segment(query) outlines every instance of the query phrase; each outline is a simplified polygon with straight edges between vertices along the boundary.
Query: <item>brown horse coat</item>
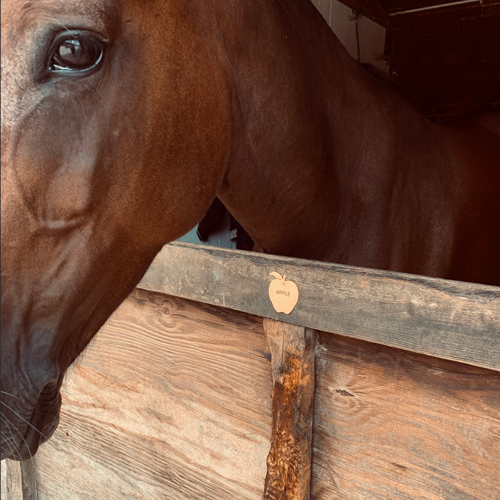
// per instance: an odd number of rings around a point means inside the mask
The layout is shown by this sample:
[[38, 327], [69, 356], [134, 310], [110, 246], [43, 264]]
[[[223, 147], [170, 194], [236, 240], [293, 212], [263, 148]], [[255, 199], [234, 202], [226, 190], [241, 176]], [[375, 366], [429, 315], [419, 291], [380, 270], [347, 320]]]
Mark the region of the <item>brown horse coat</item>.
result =
[[162, 245], [184, 234], [200, 220], [217, 194], [255, 240], [266, 252], [500, 285], [500, 223], [500, 116], [486, 116], [440, 127], [422, 118], [397, 94], [356, 65], [307, 0], [196, 0], [188, 3], [175, 0], [3, 0], [2, 7], [2, 195], [1, 216], [2, 330], [1, 336], [2, 458], [27, 459], [56, 428], [60, 402], [58, 392], [64, 373], [108, 317], [135, 286]]

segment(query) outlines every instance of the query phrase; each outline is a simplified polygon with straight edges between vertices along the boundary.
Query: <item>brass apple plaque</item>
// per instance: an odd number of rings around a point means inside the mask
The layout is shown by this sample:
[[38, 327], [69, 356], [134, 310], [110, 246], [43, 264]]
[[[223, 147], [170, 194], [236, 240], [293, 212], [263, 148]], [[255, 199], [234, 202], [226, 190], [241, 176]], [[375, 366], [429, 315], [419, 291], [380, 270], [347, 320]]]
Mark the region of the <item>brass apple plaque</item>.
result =
[[283, 276], [276, 272], [271, 272], [270, 275], [274, 277], [269, 286], [269, 296], [273, 306], [277, 312], [282, 312], [286, 314], [290, 314], [294, 308], [298, 301], [299, 295], [299, 291], [297, 285], [292, 281], [286, 281], [286, 275]]

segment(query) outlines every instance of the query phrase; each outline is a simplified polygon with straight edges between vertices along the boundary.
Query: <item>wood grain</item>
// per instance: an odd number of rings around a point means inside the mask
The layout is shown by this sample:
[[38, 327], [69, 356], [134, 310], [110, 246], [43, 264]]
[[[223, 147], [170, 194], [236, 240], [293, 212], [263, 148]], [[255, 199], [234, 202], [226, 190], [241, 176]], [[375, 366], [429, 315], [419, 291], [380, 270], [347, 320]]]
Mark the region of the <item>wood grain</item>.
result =
[[263, 320], [272, 357], [273, 389], [273, 417], [271, 449], [267, 458], [267, 471], [263, 499], [268, 500], [309, 500], [310, 495], [312, 438], [313, 430], [313, 417], [315, 378], [315, 353], [317, 332], [309, 329], [271, 320]]
[[39, 498], [55, 500], [118, 499], [258, 499], [262, 497], [271, 432], [271, 402], [272, 382], [270, 356], [261, 320], [254, 317], [137, 289], [115, 313], [68, 375], [63, 392], [63, 410], [60, 425], [54, 437], [40, 449], [38, 456]]
[[1, 462], [1, 500], [23, 500], [22, 479], [20, 462], [6, 459]]
[[[159, 254], [139, 285], [140, 288], [169, 294], [315, 329], [403, 349], [410, 351], [492, 369], [500, 370], [500, 287], [488, 286], [382, 271], [240, 251], [219, 249], [183, 243], [166, 245]], [[284, 274], [298, 285], [300, 294], [298, 303], [291, 314], [276, 313], [269, 299], [268, 290], [272, 270]]]
[[22, 483], [22, 488], [23, 500], [37, 500], [37, 485], [36, 456], [28, 460], [20, 462], [21, 473]]
[[[38, 498], [43, 500], [138, 499], [168, 498], [179, 499], [262, 499], [271, 434], [271, 356], [260, 319], [249, 315], [137, 289], [112, 317], [66, 379], [63, 396], [64, 402], [61, 424], [53, 439], [41, 447], [37, 457]], [[492, 371], [322, 332], [317, 356], [311, 499], [386, 500], [398, 499], [497, 500], [500, 496], [498, 473], [500, 469], [500, 373]]]
[[416, 354], [320, 332], [321, 354], [317, 362], [312, 498], [319, 500], [333, 499], [386, 500], [444, 499], [449, 500], [498, 500], [500, 496], [500, 373]]

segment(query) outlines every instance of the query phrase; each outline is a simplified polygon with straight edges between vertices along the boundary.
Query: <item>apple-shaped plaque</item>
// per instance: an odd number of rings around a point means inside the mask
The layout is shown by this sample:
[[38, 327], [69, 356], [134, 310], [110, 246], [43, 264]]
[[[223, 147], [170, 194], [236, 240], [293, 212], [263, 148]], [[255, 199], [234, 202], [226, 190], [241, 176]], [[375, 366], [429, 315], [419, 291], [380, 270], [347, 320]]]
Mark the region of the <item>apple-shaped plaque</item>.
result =
[[294, 308], [298, 301], [299, 293], [297, 285], [292, 281], [286, 281], [286, 275], [283, 276], [276, 272], [272, 272], [269, 274], [275, 278], [269, 285], [269, 296], [274, 308], [278, 312], [282, 312], [286, 314], [290, 314]]

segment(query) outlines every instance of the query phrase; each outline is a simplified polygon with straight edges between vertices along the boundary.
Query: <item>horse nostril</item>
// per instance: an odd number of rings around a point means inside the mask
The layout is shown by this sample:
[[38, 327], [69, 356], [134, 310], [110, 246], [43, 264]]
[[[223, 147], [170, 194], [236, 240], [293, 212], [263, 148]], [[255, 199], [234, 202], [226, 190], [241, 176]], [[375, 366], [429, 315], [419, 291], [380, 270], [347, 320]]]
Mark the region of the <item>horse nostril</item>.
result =
[[60, 387], [62, 382], [62, 378], [57, 377], [57, 378], [52, 379], [47, 383], [46, 383], [41, 392], [41, 396], [39, 397], [42, 397], [42, 395], [51, 395], [58, 391]]
[[50, 407], [55, 403], [59, 396], [59, 390], [62, 384], [63, 377], [59, 376], [59, 372], [57, 369], [57, 376], [54, 376], [49, 379], [42, 388], [39, 394], [38, 400], [38, 404], [42, 407]]

